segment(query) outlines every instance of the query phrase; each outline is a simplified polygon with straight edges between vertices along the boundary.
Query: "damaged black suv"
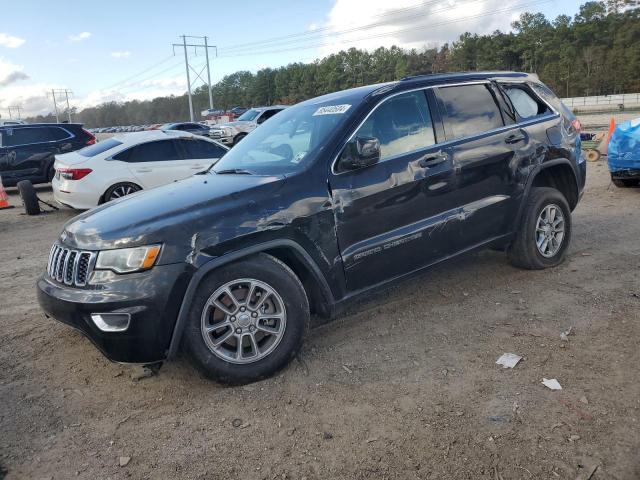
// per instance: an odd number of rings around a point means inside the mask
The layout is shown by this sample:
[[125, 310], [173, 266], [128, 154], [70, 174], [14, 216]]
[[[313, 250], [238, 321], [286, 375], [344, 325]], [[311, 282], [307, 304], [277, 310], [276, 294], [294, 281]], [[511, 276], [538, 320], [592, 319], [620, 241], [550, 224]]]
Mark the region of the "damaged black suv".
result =
[[210, 169], [185, 180], [118, 200], [84, 213], [68, 222], [51, 250], [46, 271], [38, 281], [39, 302], [47, 314], [82, 331], [110, 360], [146, 364], [165, 361], [183, 350], [206, 375], [224, 383], [244, 383], [267, 377], [285, 366], [297, 352], [310, 323], [337, 316], [350, 299], [463, 253], [487, 247], [505, 250], [512, 264], [532, 270], [555, 266], [562, 261], [571, 238], [571, 213], [582, 195], [586, 171], [580, 148], [579, 123], [558, 98], [532, 75], [496, 72], [426, 75], [329, 94], [290, 107], [257, 128]]

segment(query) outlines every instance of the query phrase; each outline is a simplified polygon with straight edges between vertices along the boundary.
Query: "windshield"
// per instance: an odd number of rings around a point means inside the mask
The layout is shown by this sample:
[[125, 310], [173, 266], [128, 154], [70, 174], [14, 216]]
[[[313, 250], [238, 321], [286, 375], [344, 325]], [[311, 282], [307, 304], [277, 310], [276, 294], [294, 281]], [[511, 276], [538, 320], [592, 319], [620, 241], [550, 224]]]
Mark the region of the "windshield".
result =
[[255, 109], [250, 109], [240, 116], [239, 116], [237, 120], [240, 121], [251, 121], [255, 119], [260, 113], [260, 111]]
[[278, 175], [296, 172], [306, 167], [306, 162], [315, 152], [323, 147], [328, 136], [345, 121], [345, 113], [351, 105], [323, 106], [316, 104], [302, 104], [284, 110], [263, 124], [230, 150], [215, 166], [214, 171], [217, 173], [226, 171], [262, 175]]

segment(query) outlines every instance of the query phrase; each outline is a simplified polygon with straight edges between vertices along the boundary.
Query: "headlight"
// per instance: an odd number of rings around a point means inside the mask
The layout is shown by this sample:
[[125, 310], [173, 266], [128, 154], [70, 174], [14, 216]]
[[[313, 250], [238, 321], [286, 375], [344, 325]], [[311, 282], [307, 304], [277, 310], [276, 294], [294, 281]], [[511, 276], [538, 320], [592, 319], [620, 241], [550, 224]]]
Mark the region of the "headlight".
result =
[[110, 250], [100, 251], [96, 261], [95, 270], [111, 270], [117, 273], [129, 273], [149, 269], [155, 264], [161, 248], [160, 244], [148, 246]]

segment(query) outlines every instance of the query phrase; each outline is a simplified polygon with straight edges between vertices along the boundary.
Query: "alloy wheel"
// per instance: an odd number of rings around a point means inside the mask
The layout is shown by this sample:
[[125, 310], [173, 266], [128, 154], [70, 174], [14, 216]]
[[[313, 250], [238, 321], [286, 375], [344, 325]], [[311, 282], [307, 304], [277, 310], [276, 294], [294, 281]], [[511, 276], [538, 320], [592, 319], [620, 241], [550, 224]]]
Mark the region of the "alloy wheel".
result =
[[274, 351], [282, 339], [285, 331], [287, 317], [283, 300], [274, 288], [262, 281], [244, 278], [227, 282], [216, 290], [208, 299], [203, 309], [201, 317], [201, 332], [206, 345], [213, 354], [225, 361], [237, 364], [253, 363], [262, 359]]
[[554, 204], [548, 204], [542, 210], [537, 219], [535, 235], [536, 239], [536, 245], [539, 253], [546, 258], [550, 258], [557, 254], [561, 247], [565, 234], [565, 222], [563, 213], [560, 207]]
[[109, 197], [109, 201], [126, 196], [139, 190], [132, 185], [120, 185], [114, 189], [111, 193]]

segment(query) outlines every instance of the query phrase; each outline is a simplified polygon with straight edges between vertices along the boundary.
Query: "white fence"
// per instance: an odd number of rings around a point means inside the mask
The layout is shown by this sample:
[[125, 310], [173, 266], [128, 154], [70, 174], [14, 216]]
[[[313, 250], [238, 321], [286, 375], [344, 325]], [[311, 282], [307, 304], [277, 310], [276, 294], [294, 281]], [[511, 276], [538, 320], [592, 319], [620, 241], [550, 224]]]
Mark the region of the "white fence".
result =
[[597, 111], [606, 111], [632, 109], [636, 109], [640, 108], [640, 93], [632, 93], [628, 94], [610, 95], [583, 97], [563, 98], [562, 100], [565, 105], [573, 110], [578, 112]]

